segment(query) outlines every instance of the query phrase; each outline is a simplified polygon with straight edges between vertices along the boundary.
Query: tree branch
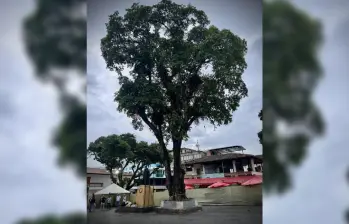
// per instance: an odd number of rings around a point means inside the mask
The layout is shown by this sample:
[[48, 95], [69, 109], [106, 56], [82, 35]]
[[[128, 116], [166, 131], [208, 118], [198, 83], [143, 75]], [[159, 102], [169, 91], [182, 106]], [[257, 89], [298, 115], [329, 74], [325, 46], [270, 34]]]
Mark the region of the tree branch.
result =
[[130, 189], [131, 183], [134, 182], [135, 178], [137, 177], [137, 173], [140, 169], [141, 168], [145, 167], [143, 166], [145, 165], [139, 166], [143, 163], [141, 162], [139, 162], [135, 170], [133, 169], [132, 168], [133, 172], [133, 173], [129, 181], [128, 181], [126, 189], [128, 189], [126, 190]]
[[138, 114], [142, 119], [149, 127], [154, 133], [156, 135], [158, 135], [158, 131], [159, 133], [158, 129], [157, 129], [155, 124], [154, 124], [148, 119], [146, 113], [145, 115], [145, 110], [140, 110], [139, 109]]

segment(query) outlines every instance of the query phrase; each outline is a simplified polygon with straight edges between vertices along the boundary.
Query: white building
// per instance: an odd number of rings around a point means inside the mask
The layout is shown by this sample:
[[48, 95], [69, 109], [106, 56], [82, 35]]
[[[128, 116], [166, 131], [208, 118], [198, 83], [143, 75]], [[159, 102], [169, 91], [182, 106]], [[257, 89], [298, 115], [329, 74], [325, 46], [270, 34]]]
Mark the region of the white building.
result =
[[[191, 149], [187, 148], [181, 148], [181, 164], [184, 164], [188, 162], [189, 161], [199, 159], [206, 156], [206, 152], [198, 150]], [[172, 150], [168, 152], [173, 156], [173, 152]], [[171, 164], [171, 170], [173, 170], [173, 161]]]
[[96, 192], [112, 184], [112, 180], [111, 180], [109, 172], [107, 170], [100, 168], [87, 168], [87, 183], [89, 183], [89, 190], [88, 194], [91, 195]]

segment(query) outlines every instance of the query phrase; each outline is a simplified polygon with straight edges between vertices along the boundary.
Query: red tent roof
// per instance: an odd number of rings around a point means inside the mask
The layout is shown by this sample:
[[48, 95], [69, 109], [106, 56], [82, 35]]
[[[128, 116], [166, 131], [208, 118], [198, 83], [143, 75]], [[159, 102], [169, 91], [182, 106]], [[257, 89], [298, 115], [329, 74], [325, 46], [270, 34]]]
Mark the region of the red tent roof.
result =
[[207, 187], [210, 188], [215, 188], [226, 187], [230, 185], [231, 184], [229, 184], [222, 182], [218, 182], [211, 185]]
[[222, 182], [230, 184], [241, 184], [257, 176], [238, 176], [236, 177], [217, 178], [213, 178], [195, 179], [185, 179], [184, 182], [187, 185], [201, 185], [208, 186], [215, 183], [220, 182]]
[[194, 189], [194, 187], [190, 185], [186, 185], [185, 188], [185, 190]]
[[250, 179], [245, 182], [244, 182], [240, 185], [246, 186], [250, 186], [260, 184], [262, 183], [262, 177], [260, 176], [252, 176], [254, 177]]

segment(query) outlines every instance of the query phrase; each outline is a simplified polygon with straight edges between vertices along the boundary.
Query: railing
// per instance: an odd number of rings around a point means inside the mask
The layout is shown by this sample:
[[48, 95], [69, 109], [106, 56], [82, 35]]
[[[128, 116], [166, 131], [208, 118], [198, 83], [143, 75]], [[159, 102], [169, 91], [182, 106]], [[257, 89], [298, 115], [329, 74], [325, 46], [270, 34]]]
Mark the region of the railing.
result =
[[196, 179], [209, 178], [213, 178], [230, 177], [244, 176], [257, 175], [262, 175], [262, 173], [260, 172], [246, 171], [248, 172], [243, 172], [225, 173], [214, 173], [210, 174], [192, 175], [185, 175], [185, 179]]

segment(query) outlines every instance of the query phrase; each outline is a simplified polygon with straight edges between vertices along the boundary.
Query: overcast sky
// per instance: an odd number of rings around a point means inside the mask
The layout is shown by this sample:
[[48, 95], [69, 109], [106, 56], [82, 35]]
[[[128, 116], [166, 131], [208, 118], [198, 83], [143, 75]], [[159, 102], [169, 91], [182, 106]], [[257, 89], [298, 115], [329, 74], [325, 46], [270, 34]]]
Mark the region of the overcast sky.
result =
[[[220, 1], [220, 5], [213, 1], [196, 1], [182, 0], [174, 2], [182, 4], [186, 4], [190, 3], [199, 9], [205, 11], [211, 23], [221, 29], [228, 29], [239, 36], [247, 40], [248, 46], [248, 52], [246, 58], [248, 66], [243, 76], [243, 78], [248, 88], [249, 96], [241, 101], [241, 106], [234, 114], [232, 123], [226, 126], [218, 127], [214, 132], [212, 126], [202, 124], [194, 127], [190, 133], [190, 139], [182, 145], [185, 147], [196, 148], [195, 145], [198, 140], [201, 150], [218, 147], [237, 145], [242, 145], [247, 149], [246, 153], [261, 154], [262, 150], [257, 134], [261, 129], [262, 123], [257, 116], [262, 107], [262, 63], [261, 56], [262, 50], [261, 42], [257, 41], [262, 35], [262, 5], [261, 1], [252, 0], [246, 1]], [[88, 130], [87, 138], [88, 142], [95, 141], [98, 137], [113, 134], [120, 134], [128, 132], [135, 134], [139, 140], [151, 142], [156, 142], [153, 134], [146, 127], [142, 132], [133, 130], [131, 121], [125, 114], [117, 112], [116, 108], [116, 104], [113, 100], [113, 96], [119, 87], [116, 74], [107, 70], [100, 51], [100, 39], [106, 35], [105, 24], [108, 20], [108, 16], [117, 10], [123, 14], [126, 8], [130, 7], [134, 1], [130, 1], [122, 0], [118, 1], [106, 0], [98, 1], [90, 0], [88, 4], [88, 80], [87, 96]], [[91, 158], [88, 158], [88, 166], [96, 167], [102, 166]], [[153, 5], [158, 1], [144, 0], [139, 3], [147, 5]]]

